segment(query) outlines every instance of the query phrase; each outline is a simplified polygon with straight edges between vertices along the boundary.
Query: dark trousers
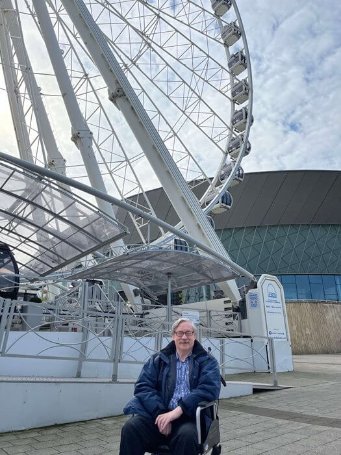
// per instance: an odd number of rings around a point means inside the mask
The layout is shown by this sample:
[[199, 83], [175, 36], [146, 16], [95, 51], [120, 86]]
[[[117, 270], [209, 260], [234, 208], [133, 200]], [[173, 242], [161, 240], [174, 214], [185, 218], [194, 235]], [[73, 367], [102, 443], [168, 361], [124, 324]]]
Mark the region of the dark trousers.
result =
[[157, 426], [153, 420], [137, 415], [130, 418], [123, 427], [121, 433], [121, 439], [119, 455], [144, 455], [146, 451], [151, 452], [155, 451], [160, 444], [165, 443], [169, 444], [171, 455], [198, 455], [197, 431], [195, 421], [189, 419], [183, 416], [172, 422], [172, 433], [167, 437], [163, 436], [159, 431]]

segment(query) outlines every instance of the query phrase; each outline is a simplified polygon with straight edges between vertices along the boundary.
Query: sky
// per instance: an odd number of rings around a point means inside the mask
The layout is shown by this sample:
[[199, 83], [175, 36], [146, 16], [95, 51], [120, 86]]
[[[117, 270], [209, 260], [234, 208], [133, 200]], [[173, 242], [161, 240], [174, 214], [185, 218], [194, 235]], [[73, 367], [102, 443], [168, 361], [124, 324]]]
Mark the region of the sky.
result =
[[254, 122], [250, 135], [252, 153], [242, 161], [245, 172], [304, 169], [341, 170], [341, 26], [341, 3], [337, 0], [252, 0], [238, 0], [237, 4], [241, 15], [247, 38], [252, 65], [254, 102], [253, 106]]
[[[243, 159], [242, 165], [245, 172], [305, 169], [341, 169], [341, 30], [340, 26], [341, 12], [341, 2], [337, 0], [252, 0], [236, 0], [240, 11], [250, 51], [253, 79], [253, 107], [254, 123], [251, 129], [250, 138], [252, 150], [249, 156]], [[8, 115], [4, 115], [5, 104], [1, 100], [0, 105], [1, 122], [0, 127], [2, 151], [10, 150], [14, 140], [12, 123]], [[68, 128], [64, 133], [68, 144], [70, 133]]]
[[[313, 169], [314, 170], [341, 170], [341, 29], [340, 25], [341, 13], [341, 0], [236, 0], [243, 22], [250, 52], [253, 80], [253, 111], [254, 121], [249, 138], [252, 146], [251, 154], [243, 159], [242, 166], [246, 172]], [[0, 79], [0, 150], [7, 152], [13, 150], [15, 139], [7, 104], [4, 100], [4, 83]], [[66, 145], [62, 152], [65, 153], [74, 146], [70, 141], [70, 128], [59, 131], [59, 137]], [[39, 70], [43, 71], [43, 60], [38, 52], [36, 58], [40, 60]], [[211, 157], [207, 152], [207, 163]]]

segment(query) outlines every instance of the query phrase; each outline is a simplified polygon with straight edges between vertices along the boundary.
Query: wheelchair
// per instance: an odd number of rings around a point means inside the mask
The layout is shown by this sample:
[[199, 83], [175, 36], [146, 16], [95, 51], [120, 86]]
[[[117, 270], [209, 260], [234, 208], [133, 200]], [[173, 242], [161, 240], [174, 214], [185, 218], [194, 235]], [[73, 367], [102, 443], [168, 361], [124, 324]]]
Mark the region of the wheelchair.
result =
[[[210, 453], [210, 455], [220, 455], [221, 453], [220, 437], [218, 412], [218, 403], [214, 401], [207, 403], [199, 403], [196, 412], [196, 424], [198, 436], [199, 450], [198, 455], [202, 455]], [[152, 453], [151, 455], [168, 455], [170, 454], [168, 445], [163, 445], [158, 447], [157, 451]]]

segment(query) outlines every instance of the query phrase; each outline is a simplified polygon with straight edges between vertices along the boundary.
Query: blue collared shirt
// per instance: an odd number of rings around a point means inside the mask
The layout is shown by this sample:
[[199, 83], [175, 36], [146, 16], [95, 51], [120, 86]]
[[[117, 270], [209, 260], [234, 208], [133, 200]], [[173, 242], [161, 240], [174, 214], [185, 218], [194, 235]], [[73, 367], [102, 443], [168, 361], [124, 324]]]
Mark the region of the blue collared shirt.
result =
[[175, 409], [178, 405], [178, 401], [182, 398], [186, 396], [190, 393], [189, 382], [189, 362], [190, 354], [183, 362], [176, 353], [177, 362], [176, 360], [176, 383], [174, 393], [172, 398], [169, 404], [169, 409], [171, 410]]

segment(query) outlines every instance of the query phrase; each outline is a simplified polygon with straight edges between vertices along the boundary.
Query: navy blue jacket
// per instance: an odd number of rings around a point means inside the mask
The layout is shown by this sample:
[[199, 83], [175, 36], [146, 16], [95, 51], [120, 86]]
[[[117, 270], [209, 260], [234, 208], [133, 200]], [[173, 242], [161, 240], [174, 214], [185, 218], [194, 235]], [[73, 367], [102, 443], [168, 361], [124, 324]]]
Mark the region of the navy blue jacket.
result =
[[[123, 410], [125, 414], [135, 414], [152, 418], [154, 421], [158, 415], [169, 411], [168, 406], [174, 392], [176, 381], [176, 348], [173, 340], [163, 349], [152, 356], [143, 367], [135, 386], [134, 396], [128, 403]], [[215, 400], [219, 398], [220, 388], [221, 387], [219, 365], [215, 358], [205, 350], [199, 342], [195, 339], [189, 367], [190, 394], [179, 400], [179, 404], [183, 410], [184, 414], [190, 417], [195, 417], [197, 405], [201, 402]]]

